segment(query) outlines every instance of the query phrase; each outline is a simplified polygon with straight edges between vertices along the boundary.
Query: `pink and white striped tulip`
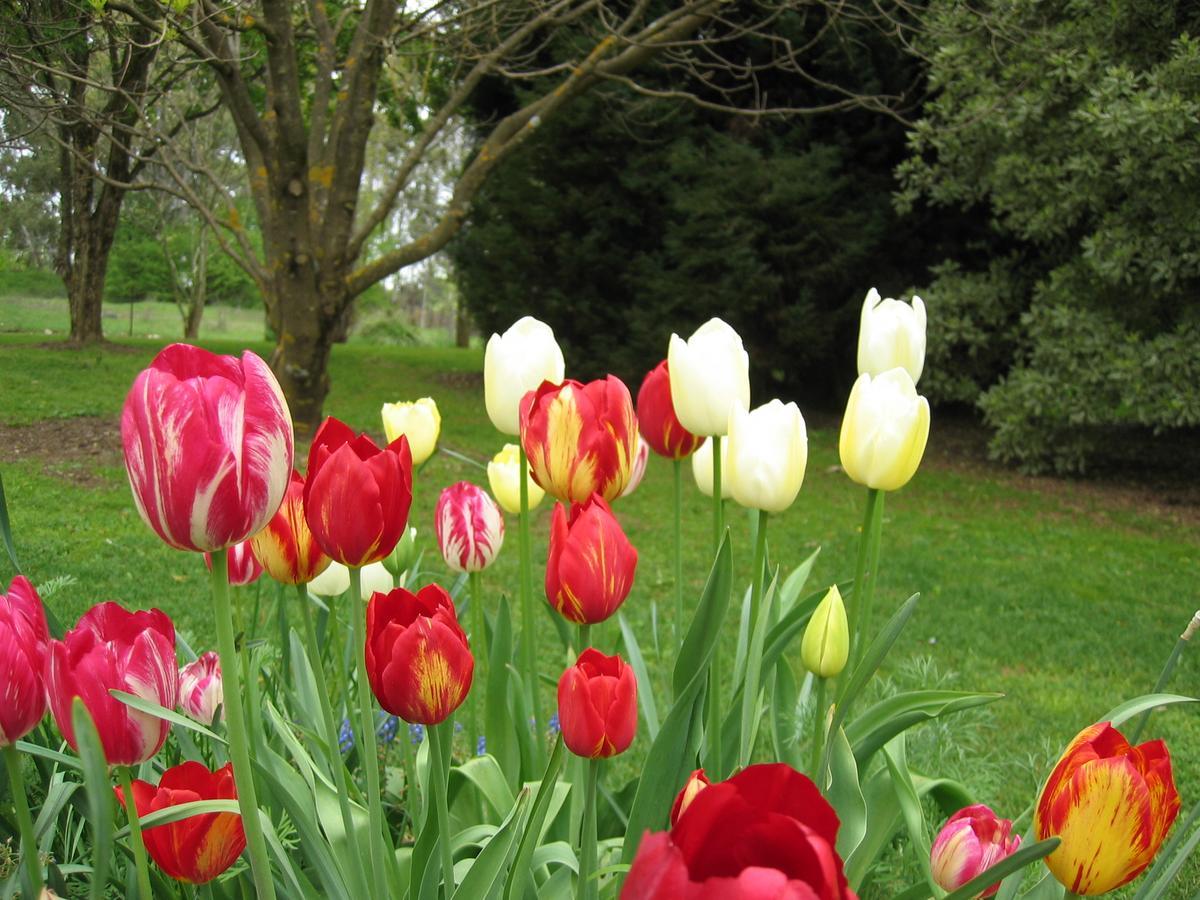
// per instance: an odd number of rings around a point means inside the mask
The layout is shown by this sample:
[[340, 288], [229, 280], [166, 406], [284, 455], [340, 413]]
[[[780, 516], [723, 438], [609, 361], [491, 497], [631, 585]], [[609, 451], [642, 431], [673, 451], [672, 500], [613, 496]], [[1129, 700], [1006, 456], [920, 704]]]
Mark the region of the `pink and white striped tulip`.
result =
[[191, 663], [181, 668], [179, 674], [179, 708], [192, 719], [204, 725], [212, 725], [217, 710], [223, 703], [223, 685], [218, 653], [208, 650]]
[[629, 482], [618, 496], [618, 499], [627, 497], [633, 493], [640, 484], [645, 474], [651, 447], [639, 432], [638, 439], [638, 447], [630, 474]]
[[71, 747], [78, 750], [72, 719], [72, 701], [80, 696], [96, 727], [108, 765], [134, 765], [155, 756], [167, 738], [170, 721], [133, 709], [111, 695], [110, 688], [123, 691], [171, 710], [177, 706], [179, 697], [179, 674], [175, 654], [175, 629], [168, 615], [158, 610], [131, 612], [114, 602], [105, 602], [91, 608], [61, 640], [50, 642], [45, 675], [47, 697], [56, 725]]
[[123, 405], [121, 427], [126, 467], [138, 511], [150, 527], [170, 546], [183, 550], [208, 551], [226, 548], [245, 540], [268, 523], [284, 498], [293, 461], [293, 431], [289, 410], [277, 380], [262, 359], [248, 350], [239, 358], [217, 355], [191, 345], [176, 344], [165, 347], [137, 377]]
[[0, 699], [0, 747], [7, 747], [23, 737], [37, 725], [45, 713], [46, 701], [43, 679], [44, 664], [49, 635], [42, 603], [32, 584], [23, 575], [13, 578], [6, 595], [0, 595]]
[[500, 509], [484, 489], [468, 482], [459, 482], [442, 491], [436, 507], [436, 531], [439, 547], [447, 565], [457, 572], [478, 572], [488, 567], [498, 555], [504, 539], [504, 520]]
[[[964, 808], [951, 816], [934, 841], [931, 851], [931, 872], [936, 883], [947, 891], [955, 891], [1016, 851], [1020, 844], [1020, 836], [1011, 834], [1012, 821], [1001, 819], [986, 805], [976, 804]], [[1000, 885], [998, 881], [976, 896], [989, 897], [997, 893]]]
[[[227, 568], [229, 585], [241, 586], [253, 583], [261, 576], [264, 570], [262, 565], [254, 553], [250, 539], [229, 547], [227, 555]], [[211, 572], [212, 564], [211, 553], [204, 553], [206, 566]]]

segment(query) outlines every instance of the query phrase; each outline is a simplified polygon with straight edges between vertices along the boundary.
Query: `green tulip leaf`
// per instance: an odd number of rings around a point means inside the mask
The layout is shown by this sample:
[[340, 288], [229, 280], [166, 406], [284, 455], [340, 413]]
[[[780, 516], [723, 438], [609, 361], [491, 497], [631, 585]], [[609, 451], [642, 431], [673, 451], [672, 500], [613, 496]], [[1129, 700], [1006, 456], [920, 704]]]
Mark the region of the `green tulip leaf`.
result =
[[117, 689], [109, 689], [111, 696], [133, 709], [165, 720], [171, 723], [204, 735], [214, 741], [223, 745], [228, 742], [208, 728], [182, 714], [140, 697]]
[[14, 570], [18, 574], [22, 572], [17, 556], [12, 534], [2, 476], [0, 476], [0, 537], [3, 541], [6, 551]]
[[557, 784], [563, 762], [564, 744], [560, 733], [556, 741], [545, 771], [534, 798], [531, 812], [523, 828], [515, 858], [505, 884], [504, 900], [511, 900], [515, 897], [521, 897], [536, 847], [543, 834], [551, 802], [555, 797]]
[[[211, 813], [226, 813], [241, 814], [237, 800], [225, 800], [204, 800], [187, 802], [168, 807], [140, 816], [140, 823], [143, 830], [154, 826], [170, 824], [191, 817]], [[115, 839], [123, 839], [129, 835], [129, 826], [125, 825], [114, 834]]]
[[496, 759], [489, 754], [472, 758], [451, 770], [451, 777], [460, 777], [470, 781], [499, 817], [504, 818], [513, 807], [516, 800]]
[[659, 728], [659, 719], [653, 691], [653, 686], [635, 633], [622, 612], [618, 612], [617, 616], [623, 642], [631, 665], [634, 671], [638, 687], [637, 695], [638, 703], [651, 743], [657, 735]]
[[90, 897], [94, 900], [102, 900], [106, 893], [108, 869], [114, 846], [113, 820], [114, 795], [109, 778], [107, 762], [99, 736], [91, 717], [81, 698], [76, 696], [72, 703], [72, 725], [81, 762], [87, 794], [87, 813], [93, 836], [93, 863], [90, 884]]
[[[453, 894], [454, 899], [471, 900], [488, 897], [498, 890], [503, 882], [517, 837], [522, 833], [518, 825], [525, 817], [525, 812], [530, 800], [530, 789], [522, 788], [503, 822], [476, 857], [467, 873]], [[503, 775], [499, 777], [503, 784]]]
[[933, 879], [930, 864], [930, 847], [926, 834], [924, 815], [921, 801], [907, 764], [905, 738], [902, 732], [885, 746], [882, 751], [902, 817], [908, 832], [909, 838], [929, 888], [936, 896], [940, 891]]
[[867, 807], [859, 782], [859, 772], [853, 752], [844, 730], [840, 730], [832, 739], [829, 772], [829, 783], [823, 787], [822, 792], [835, 810], [841, 823], [837, 836], [836, 851], [843, 860], [849, 858], [865, 836], [867, 824]]
[[1114, 728], [1118, 728], [1126, 721], [1142, 712], [1174, 704], [1200, 702], [1197, 698], [1174, 694], [1156, 693], [1139, 696], [1118, 705], [1096, 721], [1101, 722], [1109, 721]]
[[865, 711], [846, 727], [846, 735], [853, 749], [860, 770], [881, 747], [898, 734], [913, 726], [947, 714], [991, 703], [1004, 696], [998, 693], [961, 692], [942, 690], [926, 690], [901, 693], [880, 701]]

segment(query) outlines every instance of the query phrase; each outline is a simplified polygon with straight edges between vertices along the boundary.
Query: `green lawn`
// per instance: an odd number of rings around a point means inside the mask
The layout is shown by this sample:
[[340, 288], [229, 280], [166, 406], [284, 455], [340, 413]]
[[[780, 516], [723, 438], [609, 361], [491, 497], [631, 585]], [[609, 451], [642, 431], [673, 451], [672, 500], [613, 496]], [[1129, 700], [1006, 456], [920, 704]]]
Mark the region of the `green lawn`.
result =
[[[1003, 691], [1006, 699], [981, 711], [973, 711], [915, 741], [914, 759], [964, 781], [1003, 816], [1020, 814], [1065, 741], [1123, 699], [1148, 691], [1197, 603], [1200, 549], [1194, 509], [1170, 514], [1103, 490], [1021, 478], [982, 464], [945, 458], [935, 414], [927, 463], [908, 487], [887, 499], [879, 606], [883, 610], [920, 590], [922, 603], [888, 662], [887, 678], [909, 685], [937, 680], [955, 688]], [[22, 567], [39, 585], [58, 580], [49, 602], [68, 621], [99, 600], [118, 599], [132, 606], [159, 606], [174, 616], [182, 634], [198, 649], [212, 641], [203, 562], [163, 546], [140, 520], [131, 501], [114, 432], [125, 390], [163, 341], [124, 341], [122, 351], [75, 351], [34, 346], [46, 337], [0, 336], [0, 433], [11, 447], [25, 447], [32, 432], [13, 429], [53, 419], [70, 434], [71, 418], [87, 416], [78, 427], [97, 433], [100, 450], [80, 451], [3, 453], [2, 472]], [[483, 413], [480, 351], [359, 346], [335, 347], [327, 412], [378, 435], [382, 402], [432, 395], [442, 411], [442, 445], [485, 461], [503, 442]], [[813, 586], [850, 577], [865, 495], [837, 469], [836, 430], [812, 427], [806, 483], [793, 509], [771, 520], [771, 556], [789, 570], [820, 545]], [[652, 621], [668, 615], [671, 602], [671, 464], [652, 458], [644, 484], [616, 509], [640, 554], [637, 584], [624, 609], [647, 648], [654, 648]], [[1192, 707], [1179, 707], [1155, 717], [1146, 734], [1167, 738], [1186, 812], [1200, 794], [1200, 718]], [[438, 454], [417, 478], [411, 521], [433, 554], [432, 510], [440, 488], [463, 477], [487, 484], [483, 471]], [[710, 562], [710, 504], [689, 483], [684, 501], [687, 596], [697, 596]], [[516, 582], [515, 521], [510, 521], [510, 545], [484, 580], [489, 592], [512, 591]], [[746, 515], [729, 507], [738, 579], [745, 585], [749, 552]], [[1195, 654], [1184, 657], [1171, 686], [1180, 693], [1199, 693]], [[535, 559], [544, 557], [549, 504], [542, 504], [534, 524]], [[1200, 889], [1200, 867], [1193, 863], [1181, 897]], [[206, 339], [211, 348], [234, 353], [239, 342]], [[673, 655], [669, 630], [659, 629], [663, 658]], [[666, 667], [649, 650], [650, 664], [660, 682]], [[891, 896], [886, 885], [863, 896]], [[9, 577], [7, 560], [0, 556], [0, 574]]]

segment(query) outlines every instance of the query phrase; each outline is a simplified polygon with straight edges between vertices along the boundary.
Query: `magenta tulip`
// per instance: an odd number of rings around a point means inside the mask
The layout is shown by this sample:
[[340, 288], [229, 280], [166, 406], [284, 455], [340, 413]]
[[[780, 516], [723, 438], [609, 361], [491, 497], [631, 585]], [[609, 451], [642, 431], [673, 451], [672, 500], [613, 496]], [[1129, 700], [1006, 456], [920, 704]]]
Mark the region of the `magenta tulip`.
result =
[[437, 503], [435, 515], [437, 540], [444, 560], [456, 572], [478, 572], [489, 566], [495, 559], [503, 543], [504, 535], [503, 515], [497, 505], [483, 489], [468, 482], [459, 482], [443, 490]]
[[49, 635], [42, 603], [32, 584], [22, 575], [12, 580], [7, 595], [0, 595], [0, 747], [8, 746], [23, 737], [36, 726], [43, 716], [46, 708], [43, 673]]
[[212, 725], [217, 710], [223, 703], [223, 685], [219, 658], [217, 652], [209, 651], [179, 670], [179, 708], [192, 719], [205, 725]]

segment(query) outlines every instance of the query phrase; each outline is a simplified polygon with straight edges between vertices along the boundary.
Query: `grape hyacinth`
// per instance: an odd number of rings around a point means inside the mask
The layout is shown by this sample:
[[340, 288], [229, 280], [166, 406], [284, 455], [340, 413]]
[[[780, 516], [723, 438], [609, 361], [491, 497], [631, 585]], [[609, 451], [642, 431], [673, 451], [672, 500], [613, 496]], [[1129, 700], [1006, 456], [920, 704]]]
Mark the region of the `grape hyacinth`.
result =
[[349, 719], [343, 719], [338, 737], [338, 743], [339, 749], [342, 754], [348, 753], [354, 746], [354, 736], [351, 724]]

